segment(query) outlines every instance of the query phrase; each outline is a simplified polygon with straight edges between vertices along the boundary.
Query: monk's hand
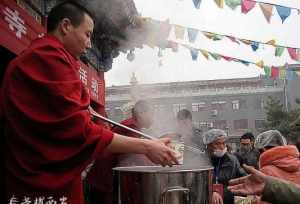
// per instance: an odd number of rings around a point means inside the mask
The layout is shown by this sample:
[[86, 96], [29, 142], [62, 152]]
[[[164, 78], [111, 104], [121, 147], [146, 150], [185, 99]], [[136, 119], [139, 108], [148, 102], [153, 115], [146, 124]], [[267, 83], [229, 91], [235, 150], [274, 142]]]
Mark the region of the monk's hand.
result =
[[147, 144], [147, 151], [146, 155], [153, 163], [162, 165], [163, 166], [171, 166], [175, 164], [178, 164], [178, 161], [176, 157], [176, 152], [167, 146], [170, 142], [170, 139], [168, 138], [164, 138], [162, 139], [152, 140], [148, 140]]
[[215, 192], [213, 192], [212, 199], [212, 204], [223, 204], [223, 200], [219, 193]]
[[261, 172], [252, 167], [245, 165], [243, 165], [244, 169], [249, 173], [249, 175], [239, 178], [230, 180], [229, 183], [228, 189], [233, 193], [239, 195], [261, 195], [265, 186], [267, 176]]

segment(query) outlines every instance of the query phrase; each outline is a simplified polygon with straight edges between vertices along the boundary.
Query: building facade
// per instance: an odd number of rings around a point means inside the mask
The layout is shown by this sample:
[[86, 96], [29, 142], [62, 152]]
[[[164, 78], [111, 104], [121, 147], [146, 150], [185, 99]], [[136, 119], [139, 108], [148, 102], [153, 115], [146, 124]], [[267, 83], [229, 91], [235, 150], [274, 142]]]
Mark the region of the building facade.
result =
[[211, 128], [220, 128], [226, 130], [229, 135], [233, 136], [239, 136], [248, 130], [258, 134], [266, 117], [264, 108], [269, 97], [279, 100], [284, 104], [285, 100], [285, 86], [282, 80], [271, 80], [259, 78], [245, 78], [243, 79], [233, 79], [202, 81], [182, 82], [151, 84], [138, 84], [136, 79], [131, 80], [131, 85], [125, 86], [114, 86], [106, 88], [106, 110], [110, 118], [117, 121], [121, 121], [130, 115], [130, 107], [139, 99], [146, 99], [150, 101], [155, 109], [156, 126], [167, 126], [169, 121], [173, 121], [178, 111], [186, 108], [192, 112], [194, 126], [204, 131]]

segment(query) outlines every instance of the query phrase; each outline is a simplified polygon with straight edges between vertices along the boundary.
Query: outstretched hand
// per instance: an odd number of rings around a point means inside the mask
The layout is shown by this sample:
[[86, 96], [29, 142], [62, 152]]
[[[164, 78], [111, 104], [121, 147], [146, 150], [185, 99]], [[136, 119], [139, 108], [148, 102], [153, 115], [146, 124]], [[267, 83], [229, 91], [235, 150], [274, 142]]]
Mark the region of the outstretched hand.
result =
[[267, 176], [263, 173], [257, 170], [253, 167], [248, 166], [246, 165], [242, 165], [245, 169], [249, 174], [249, 175], [239, 178], [230, 180], [229, 183], [228, 189], [233, 193], [239, 195], [261, 195], [265, 186]]

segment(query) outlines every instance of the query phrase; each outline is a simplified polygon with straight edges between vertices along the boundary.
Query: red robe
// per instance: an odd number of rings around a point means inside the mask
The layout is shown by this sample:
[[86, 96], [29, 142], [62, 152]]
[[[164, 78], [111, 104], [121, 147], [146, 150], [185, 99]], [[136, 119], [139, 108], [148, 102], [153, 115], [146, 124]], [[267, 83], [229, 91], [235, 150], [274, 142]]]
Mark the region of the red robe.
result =
[[24, 196], [29, 197], [32, 201], [37, 198], [44, 198], [45, 203], [51, 196], [59, 203], [59, 199], [65, 197], [68, 204], [83, 204], [81, 173], [85, 168], [112, 141], [113, 133], [92, 122], [87, 109], [90, 103], [90, 97], [80, 80], [78, 76], [79, 63], [63, 46], [57, 38], [50, 36], [46, 37], [33, 41], [32, 45], [18, 57], [10, 63], [6, 73], [1, 91], [2, 107], [4, 116], [5, 146], [5, 178], [6, 199], [16, 197], [20, 203]]
[[[95, 163], [88, 175], [87, 179], [88, 179], [89, 184], [99, 192], [112, 193], [113, 182], [112, 169], [114, 167], [117, 165], [117, 156], [107, 152], [104, 153], [97, 158]], [[133, 135], [132, 132], [126, 130], [122, 128], [116, 127], [115, 126], [112, 130], [116, 133], [128, 136], [132, 136], [137, 137], [137, 135]], [[125, 126], [138, 130], [135, 121], [131, 118], [121, 122], [121, 124], [125, 125]]]
[[[93, 167], [89, 173], [87, 178], [89, 183], [93, 189], [93, 192], [96, 192], [97, 196], [93, 195], [97, 198], [92, 197], [91, 201], [92, 204], [99, 202], [100, 203], [111, 204], [113, 195], [113, 175], [112, 168], [116, 167], [118, 163], [118, 157], [121, 158], [126, 157], [126, 155], [113, 155], [107, 152], [101, 155], [96, 161]], [[120, 127], [116, 126], [111, 130], [114, 132], [122, 135], [139, 138], [139, 135]], [[136, 130], [139, 130], [135, 120], [132, 117], [121, 122], [121, 124]], [[151, 161], [147, 159], [144, 155], [135, 155], [136, 159], [139, 164], [149, 165], [153, 165]], [[129, 183], [128, 188], [132, 191], [134, 188]]]

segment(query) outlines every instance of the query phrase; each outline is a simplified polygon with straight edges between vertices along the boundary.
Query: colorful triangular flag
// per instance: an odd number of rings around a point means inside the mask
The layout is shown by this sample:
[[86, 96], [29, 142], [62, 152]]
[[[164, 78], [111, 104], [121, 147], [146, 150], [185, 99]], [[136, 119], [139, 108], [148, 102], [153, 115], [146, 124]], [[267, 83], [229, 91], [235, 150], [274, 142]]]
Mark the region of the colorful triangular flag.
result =
[[291, 12], [291, 8], [278, 5], [276, 5], [276, 9], [282, 21], [282, 24], [286, 19], [286, 18], [290, 16]]
[[222, 39], [224, 37], [222, 36], [214, 33], [208, 32], [202, 32], [206, 37], [212, 40], [217, 41]]
[[252, 41], [254, 42], [251, 43], [252, 50], [255, 51], [259, 48], [259, 42]]
[[209, 55], [207, 51], [205, 50], [200, 49], [201, 54], [208, 60], [209, 60]]
[[271, 78], [274, 79], [278, 78], [279, 76], [279, 68], [272, 66], [271, 71]]
[[247, 66], [251, 63], [248, 61], [243, 60], [239, 59], [235, 59], [233, 60], [241, 63]]
[[292, 48], [288, 47], [287, 49], [289, 54], [291, 58], [292, 59], [297, 61], [298, 59], [297, 53], [297, 49], [296, 48]]
[[241, 6], [241, 0], [225, 0], [225, 4], [233, 10], [235, 10], [240, 4]]
[[232, 57], [224, 56], [220, 56], [227, 61], [232, 61], [234, 59]]
[[279, 70], [279, 78], [281, 79], [285, 79], [286, 77], [286, 69], [284, 67], [280, 67]]
[[184, 38], [185, 28], [181, 26], [177, 25], [174, 26], [175, 31], [175, 35], [177, 39], [183, 39]]
[[219, 8], [223, 8], [224, 6], [224, 0], [214, 0], [217, 5]]
[[270, 77], [271, 75], [271, 70], [269, 66], [264, 66], [264, 70], [265, 74], [266, 77]]
[[200, 5], [202, 0], [193, 0], [193, 1], [195, 8], [199, 9], [200, 7]]
[[243, 0], [241, 6], [242, 13], [246, 14], [252, 9], [253, 9], [256, 3], [255, 1], [249, 0]]
[[265, 67], [264, 66], [264, 64], [263, 60], [261, 60], [257, 62], [256, 61], [255, 65], [261, 68]]
[[233, 42], [238, 43], [236, 44], [240, 44], [240, 43], [235, 37], [231, 36], [225, 36], [228, 38]]
[[276, 47], [276, 40], [274, 39], [272, 39], [268, 41], [267, 40], [266, 44], [271, 45], [275, 47]]
[[265, 17], [269, 24], [270, 22], [270, 21], [272, 14], [273, 9], [273, 5], [269, 4], [261, 3], [259, 3], [261, 9]]
[[199, 31], [196, 29], [191, 28], [187, 28], [188, 35], [189, 41], [190, 43], [194, 43], [195, 42]]
[[294, 78], [295, 74], [295, 72], [290, 70], [287, 70], [286, 73], [286, 79], [291, 80]]
[[280, 46], [276, 46], [275, 55], [277, 57], [281, 57], [284, 51], [285, 47]]
[[178, 50], [178, 43], [172, 41], [168, 41], [167, 47], [172, 49], [173, 52], [177, 52]]
[[193, 48], [191, 48], [190, 51], [192, 58], [193, 61], [196, 61], [198, 57], [198, 50]]
[[220, 60], [221, 58], [221, 56], [219, 54], [215, 53], [213, 53], [209, 52], [210, 56], [216, 60]]

